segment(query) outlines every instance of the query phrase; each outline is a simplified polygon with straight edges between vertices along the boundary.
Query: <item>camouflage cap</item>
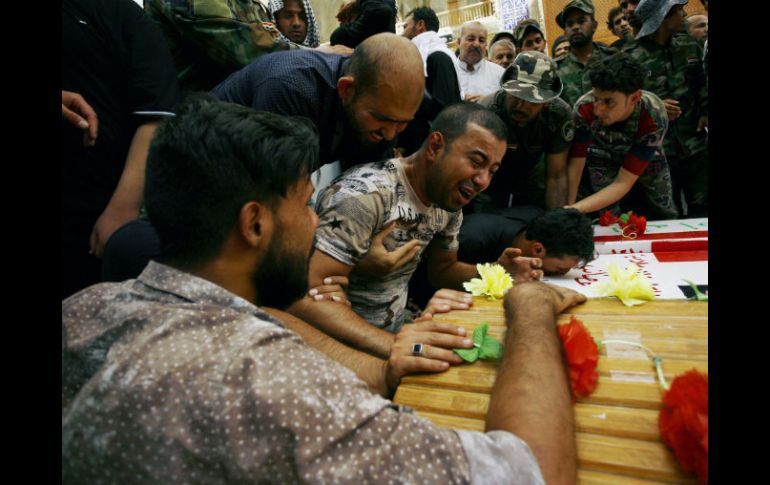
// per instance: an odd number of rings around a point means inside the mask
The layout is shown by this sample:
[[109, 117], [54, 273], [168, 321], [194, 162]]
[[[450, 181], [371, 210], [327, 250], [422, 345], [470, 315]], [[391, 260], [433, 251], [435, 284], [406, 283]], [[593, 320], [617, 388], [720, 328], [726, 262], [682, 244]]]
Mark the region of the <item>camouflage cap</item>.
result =
[[577, 9], [594, 17], [595, 10], [593, 5], [592, 0], [572, 0], [567, 3], [563, 9], [556, 17], [556, 22], [561, 28], [565, 28], [564, 18], [570, 9]]
[[653, 33], [659, 28], [669, 11], [676, 5], [683, 5], [688, 3], [688, 0], [642, 0], [632, 14], [642, 24], [636, 36], [637, 39]]
[[542, 52], [536, 51], [527, 51], [519, 54], [505, 71], [501, 79], [501, 85], [502, 89], [514, 96], [534, 104], [542, 104], [556, 97], [561, 93], [563, 86], [562, 82], [557, 73], [557, 67], [555, 61]]
[[513, 31], [514, 42], [518, 48], [520, 47], [526, 34], [528, 30], [535, 30], [541, 34], [541, 36], [546, 37], [538, 22], [534, 19], [529, 18], [523, 20], [517, 24]]

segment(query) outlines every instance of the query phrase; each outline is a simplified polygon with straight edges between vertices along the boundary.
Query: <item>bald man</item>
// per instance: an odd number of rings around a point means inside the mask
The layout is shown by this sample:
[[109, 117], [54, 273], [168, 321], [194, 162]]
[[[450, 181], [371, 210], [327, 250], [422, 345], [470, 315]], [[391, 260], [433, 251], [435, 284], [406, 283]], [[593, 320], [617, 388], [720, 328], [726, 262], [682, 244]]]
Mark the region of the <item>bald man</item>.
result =
[[[283, 115], [303, 116], [311, 120], [319, 133], [321, 166], [340, 160], [342, 170], [358, 164], [392, 158], [397, 134], [405, 129], [414, 116], [423, 98], [425, 83], [423, 62], [417, 47], [406, 38], [387, 33], [370, 36], [356, 48], [351, 57], [323, 53], [313, 50], [297, 50], [265, 55], [232, 75], [210, 93], [221, 100]], [[104, 258], [104, 280], [119, 281], [138, 276], [149, 260], [160, 254], [160, 243], [154, 230], [147, 220], [137, 220], [128, 223], [116, 231], [107, 243]]]
[[471, 21], [462, 25], [459, 46], [460, 73], [461, 89], [467, 101], [477, 101], [483, 96], [497, 91], [500, 86], [500, 79], [504, 71], [503, 67], [484, 59], [487, 36], [487, 30], [479, 21]]
[[489, 60], [494, 63], [504, 68], [506, 68], [513, 63], [516, 53], [516, 49], [514, 43], [507, 39], [500, 39], [492, 44], [489, 49]]
[[286, 52], [264, 56], [236, 73], [212, 90], [211, 94], [222, 100], [280, 114], [304, 116], [313, 121], [320, 135], [320, 161], [322, 165], [340, 160], [344, 168], [360, 163], [375, 161], [391, 157], [396, 136], [413, 118], [422, 100], [425, 85], [423, 62], [419, 51], [408, 39], [388, 33], [381, 33], [368, 38], [358, 46], [350, 58], [304, 50]]

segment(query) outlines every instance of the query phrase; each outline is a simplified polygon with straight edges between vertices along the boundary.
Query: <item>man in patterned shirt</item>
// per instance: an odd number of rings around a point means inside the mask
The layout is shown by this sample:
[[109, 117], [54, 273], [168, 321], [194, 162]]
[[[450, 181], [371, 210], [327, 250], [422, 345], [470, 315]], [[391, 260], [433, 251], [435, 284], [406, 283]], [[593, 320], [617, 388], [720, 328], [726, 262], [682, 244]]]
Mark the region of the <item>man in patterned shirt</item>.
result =
[[[576, 130], [569, 161], [570, 196], [571, 206], [585, 213], [608, 209], [617, 214], [621, 211], [631, 210], [656, 219], [675, 219], [677, 214], [672, 195], [671, 176], [663, 149], [663, 142], [668, 125], [668, 119], [663, 101], [652, 93], [642, 90], [644, 75], [641, 65], [625, 53], [617, 53], [596, 65], [589, 74], [593, 89], [576, 102]], [[593, 194], [574, 203], [583, 168], [587, 168]], [[644, 193], [638, 200], [624, 199], [638, 182]]]
[[[315, 252], [310, 260], [310, 285], [332, 275], [349, 276], [348, 298], [352, 304], [352, 310], [336, 305], [336, 315], [321, 314], [324, 302], [309, 304], [303, 300], [293, 307], [291, 312], [338, 339], [380, 356], [387, 355], [393, 332], [397, 332], [404, 322], [409, 279], [422, 258], [427, 258], [428, 278], [435, 288], [462, 289], [462, 283], [478, 275], [475, 266], [457, 261], [458, 234], [462, 221], [462, 207], [487, 188], [503, 157], [507, 132], [505, 125], [497, 115], [477, 105], [462, 101], [442, 111], [433, 123], [430, 134], [419, 151], [405, 159], [393, 159], [358, 166], [346, 172], [319, 194], [316, 208], [321, 221], [316, 232]], [[402, 267], [384, 276], [373, 276], [352, 271], [369, 250], [373, 237], [394, 221], [396, 227], [384, 240], [385, 249], [392, 251], [414, 239], [420, 241], [419, 253]], [[519, 282], [542, 274], [540, 260], [535, 258], [515, 258], [521, 251], [512, 249], [501, 255], [499, 261]]]
[[[367, 369], [426, 368], [430, 358], [394, 353], [388, 365], [310, 332], [298, 330], [298, 322], [267, 306], [281, 307], [301, 296], [306, 286], [307, 259], [318, 220], [308, 202], [313, 189], [308, 176], [319, 156], [314, 131], [303, 121], [199, 97], [178, 110], [178, 116], [160, 127], [150, 150], [147, 172], [147, 210], [163, 241], [163, 261], [151, 263], [137, 280], [93, 286], [62, 302], [62, 483], [298, 483], [379, 483], [387, 480], [400, 483], [575, 483], [576, 477], [574, 418], [554, 315], [586, 298], [571, 291], [536, 283], [518, 285], [506, 296], [508, 330], [498, 380], [491, 395], [485, 433], [440, 428], [369, 390], [362, 377]], [[331, 361], [307, 343], [335, 356]]]

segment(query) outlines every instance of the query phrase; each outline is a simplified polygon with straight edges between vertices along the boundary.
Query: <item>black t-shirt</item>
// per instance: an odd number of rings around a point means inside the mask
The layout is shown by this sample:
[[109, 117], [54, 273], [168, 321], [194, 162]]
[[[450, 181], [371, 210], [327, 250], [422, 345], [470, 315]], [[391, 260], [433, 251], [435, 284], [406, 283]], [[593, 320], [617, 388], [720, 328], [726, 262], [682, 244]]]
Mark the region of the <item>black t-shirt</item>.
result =
[[175, 68], [160, 31], [133, 0], [62, 0], [62, 89], [79, 93], [96, 112], [99, 119], [98, 135], [95, 146], [88, 148], [82, 146], [82, 131], [62, 119], [62, 193], [64, 225], [75, 222], [92, 224], [101, 213], [109, 201], [122, 173], [129, 147], [137, 127], [149, 120], [172, 112], [179, 96]]

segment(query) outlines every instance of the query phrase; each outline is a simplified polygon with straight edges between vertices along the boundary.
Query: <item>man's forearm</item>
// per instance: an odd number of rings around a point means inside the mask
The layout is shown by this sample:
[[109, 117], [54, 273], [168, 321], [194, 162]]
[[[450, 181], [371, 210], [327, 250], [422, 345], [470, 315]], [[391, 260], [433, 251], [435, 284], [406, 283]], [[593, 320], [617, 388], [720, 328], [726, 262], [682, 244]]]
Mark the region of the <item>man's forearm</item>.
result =
[[555, 209], [567, 205], [569, 196], [568, 179], [566, 171], [552, 176], [548, 176], [546, 180], [546, 192], [545, 196], [547, 209]]
[[286, 312], [277, 309], [262, 307], [265, 311], [281, 321], [290, 329], [301, 336], [306, 343], [337, 362], [354, 371], [359, 378], [367, 383], [371, 391], [389, 398], [392, 390], [388, 389], [385, 376], [386, 361], [347, 346], [302, 320]]
[[507, 312], [508, 330], [506, 334], [504, 354], [492, 392], [486, 423], [486, 430], [505, 430], [513, 433], [528, 443], [540, 464], [546, 483], [576, 483], [576, 449], [574, 431], [574, 419], [567, 377], [555, 324], [552, 304], [536, 291], [518, 292], [511, 311]]
[[348, 307], [339, 303], [322, 301], [312, 301], [308, 298], [303, 298], [291, 306], [287, 311], [291, 314], [308, 323], [332, 337], [355, 348], [369, 353], [384, 360], [388, 358], [394, 339], [394, 335], [384, 330], [378, 328], [363, 319]]

